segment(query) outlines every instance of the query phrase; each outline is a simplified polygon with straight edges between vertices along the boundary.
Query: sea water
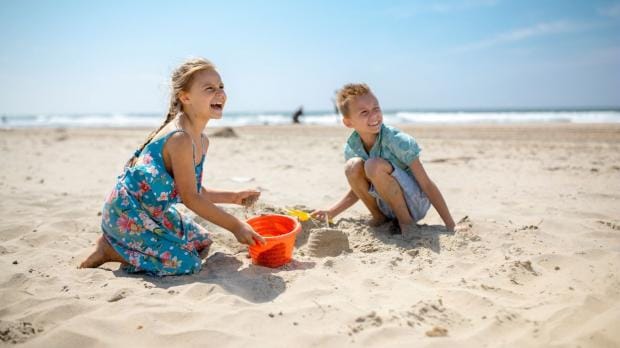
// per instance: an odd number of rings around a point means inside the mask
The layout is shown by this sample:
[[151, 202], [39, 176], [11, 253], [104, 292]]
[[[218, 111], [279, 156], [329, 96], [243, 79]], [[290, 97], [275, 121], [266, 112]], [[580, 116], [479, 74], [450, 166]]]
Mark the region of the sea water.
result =
[[[620, 109], [544, 109], [542, 110], [384, 110], [384, 122], [391, 125], [406, 124], [474, 124], [478, 123], [493, 124], [532, 123], [620, 123]], [[85, 113], [83, 114], [44, 114], [22, 115], [0, 115], [0, 128], [26, 128], [31, 127], [60, 128], [135, 128], [139, 127], [154, 128], [164, 120], [164, 114], [150, 113]], [[228, 126], [267, 125], [283, 125], [292, 123], [292, 112], [225, 112], [222, 120], [215, 120], [209, 123], [209, 127]], [[304, 113], [300, 118], [301, 124], [322, 125], [341, 125], [340, 116], [332, 111], [312, 111]]]

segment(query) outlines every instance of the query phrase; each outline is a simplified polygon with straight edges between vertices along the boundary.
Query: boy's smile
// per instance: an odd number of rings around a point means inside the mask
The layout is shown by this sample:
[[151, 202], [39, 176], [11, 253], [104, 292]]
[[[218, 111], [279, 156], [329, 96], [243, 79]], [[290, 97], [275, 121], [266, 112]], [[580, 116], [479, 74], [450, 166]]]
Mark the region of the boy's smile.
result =
[[347, 127], [355, 129], [361, 135], [375, 135], [379, 133], [383, 120], [382, 112], [377, 99], [372, 92], [356, 97], [350, 101], [349, 108], [349, 115], [344, 117], [343, 118], [343, 122]]

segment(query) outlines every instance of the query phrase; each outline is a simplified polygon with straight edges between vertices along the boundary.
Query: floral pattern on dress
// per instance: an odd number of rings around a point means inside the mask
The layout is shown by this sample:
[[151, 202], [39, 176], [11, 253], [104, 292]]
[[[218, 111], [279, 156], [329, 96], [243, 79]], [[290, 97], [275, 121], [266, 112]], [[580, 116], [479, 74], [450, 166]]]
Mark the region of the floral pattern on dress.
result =
[[[116, 185], [105, 201], [102, 213], [102, 229], [105, 237], [111, 245], [127, 263], [123, 268], [129, 272], [144, 272], [159, 276], [189, 274], [201, 271], [201, 255], [207, 252], [212, 243], [205, 229], [192, 220], [189, 216], [182, 215], [175, 207], [181, 200], [176, 189], [174, 180], [165, 168], [162, 153], [164, 145], [171, 135], [182, 130], [174, 130], [161, 138], [148, 144], [140, 153], [135, 164], [131, 167], [126, 167], [124, 171], [118, 178]], [[201, 191], [203, 157], [195, 169], [197, 192]]]

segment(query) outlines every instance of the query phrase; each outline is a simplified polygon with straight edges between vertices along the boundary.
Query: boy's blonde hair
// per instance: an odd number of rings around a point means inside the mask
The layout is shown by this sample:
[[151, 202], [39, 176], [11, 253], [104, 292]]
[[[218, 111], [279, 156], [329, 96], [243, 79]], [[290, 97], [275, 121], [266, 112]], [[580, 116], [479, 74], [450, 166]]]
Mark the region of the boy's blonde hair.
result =
[[356, 97], [371, 93], [370, 87], [364, 83], [352, 83], [344, 85], [338, 92], [336, 99], [338, 108], [341, 113], [344, 117], [349, 117], [349, 105], [350, 101]]

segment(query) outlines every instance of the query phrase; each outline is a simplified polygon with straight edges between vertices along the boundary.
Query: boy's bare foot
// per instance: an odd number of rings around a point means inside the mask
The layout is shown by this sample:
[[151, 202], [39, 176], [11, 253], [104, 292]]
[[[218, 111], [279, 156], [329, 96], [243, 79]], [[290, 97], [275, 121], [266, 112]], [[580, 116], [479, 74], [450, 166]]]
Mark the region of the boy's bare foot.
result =
[[425, 224], [420, 225], [414, 224], [399, 224], [399, 228], [400, 228], [403, 239], [410, 240], [416, 238], [420, 238], [429, 237], [433, 236], [436, 232], [434, 232], [432, 228]]
[[88, 256], [79, 266], [78, 268], [96, 268], [103, 264], [107, 262], [118, 262], [125, 263], [124, 259], [114, 250], [106, 239], [102, 236], [98, 239], [95, 251]]
[[404, 239], [408, 240], [413, 238], [419, 236], [419, 229], [415, 223], [413, 224], [399, 224], [399, 226], [403, 239]]
[[369, 220], [368, 224], [372, 227], [377, 227], [387, 222], [389, 220], [384, 216], [383, 215], [380, 217], [374, 217], [374, 216]]

